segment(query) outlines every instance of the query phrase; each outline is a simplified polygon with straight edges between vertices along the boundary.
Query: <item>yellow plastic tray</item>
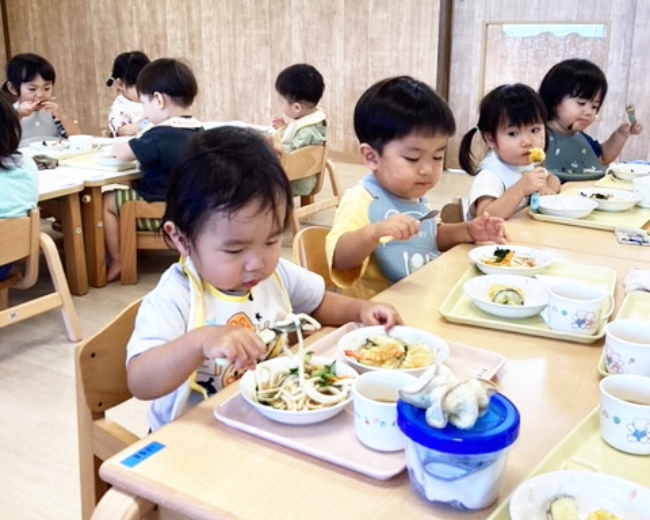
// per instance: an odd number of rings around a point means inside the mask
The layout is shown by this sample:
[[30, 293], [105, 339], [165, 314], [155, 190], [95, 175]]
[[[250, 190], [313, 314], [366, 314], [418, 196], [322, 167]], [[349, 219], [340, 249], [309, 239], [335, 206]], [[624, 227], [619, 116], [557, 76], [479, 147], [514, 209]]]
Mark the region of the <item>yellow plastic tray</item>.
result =
[[[643, 291], [635, 291], [627, 294], [615, 319], [633, 319], [650, 320], [650, 293]], [[597, 369], [600, 375], [605, 376], [610, 375], [606, 367], [606, 352], [604, 346], [598, 362]]]
[[[643, 228], [646, 223], [650, 220], [650, 209], [633, 206], [631, 209], [619, 212], [608, 212], [595, 210], [587, 216], [581, 219], [552, 216], [529, 210], [531, 217], [537, 220], [565, 224], [569, 225], [613, 231], [619, 226], [638, 228]], [[575, 188], [571, 188], [561, 193], [561, 195], [579, 195], [581, 189]]]
[[619, 180], [608, 174], [594, 183], [595, 186], [603, 188], [618, 189], [630, 191], [633, 191], [633, 184], [631, 181]]
[[[440, 306], [439, 312], [450, 322], [472, 325], [487, 328], [545, 337], [581, 343], [593, 343], [604, 336], [604, 320], [595, 335], [584, 335], [557, 331], [548, 327], [546, 320], [547, 314], [545, 310], [539, 315], [523, 319], [511, 319], [501, 318], [488, 314], [476, 307], [469, 297], [464, 293], [463, 286], [466, 281], [482, 274], [475, 266], [471, 266], [460, 279]], [[609, 294], [614, 294], [616, 282], [616, 271], [612, 269], [598, 266], [558, 262], [554, 262], [541, 273], [542, 275], [577, 280], [599, 287]]]
[[[591, 470], [619, 477], [650, 487], [650, 474], [647, 457], [627, 454], [610, 447], [602, 440], [599, 429], [599, 408], [597, 407], [553, 449], [527, 477], [527, 479], [543, 473], [561, 470]], [[509, 509], [510, 496], [494, 510], [487, 520], [510, 520]]]
[[135, 161], [124, 162], [116, 165], [105, 165], [98, 163], [96, 159], [101, 152], [93, 151], [73, 156], [72, 156], [59, 160], [59, 165], [63, 166], [110, 172], [119, 172], [136, 169], [136, 165]]

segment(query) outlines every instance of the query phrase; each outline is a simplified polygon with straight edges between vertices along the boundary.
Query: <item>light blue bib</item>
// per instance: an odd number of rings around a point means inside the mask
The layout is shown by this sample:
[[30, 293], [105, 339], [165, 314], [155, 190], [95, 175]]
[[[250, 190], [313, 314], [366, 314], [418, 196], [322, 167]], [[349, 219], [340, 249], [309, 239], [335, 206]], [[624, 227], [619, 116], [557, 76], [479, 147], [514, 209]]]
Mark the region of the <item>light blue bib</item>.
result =
[[[420, 223], [420, 232], [407, 241], [392, 241], [385, 245], [381, 245], [376, 248], [374, 254], [382, 273], [391, 283], [395, 283], [437, 257], [439, 253], [436, 244], [436, 222], [431, 219]], [[428, 213], [429, 209], [424, 198], [417, 201], [411, 201], [397, 198], [380, 186], [373, 175], [368, 175], [360, 181], [374, 199], [371, 203], [369, 209], [369, 219], [371, 223], [382, 221], [395, 214], [405, 214], [417, 219]]]

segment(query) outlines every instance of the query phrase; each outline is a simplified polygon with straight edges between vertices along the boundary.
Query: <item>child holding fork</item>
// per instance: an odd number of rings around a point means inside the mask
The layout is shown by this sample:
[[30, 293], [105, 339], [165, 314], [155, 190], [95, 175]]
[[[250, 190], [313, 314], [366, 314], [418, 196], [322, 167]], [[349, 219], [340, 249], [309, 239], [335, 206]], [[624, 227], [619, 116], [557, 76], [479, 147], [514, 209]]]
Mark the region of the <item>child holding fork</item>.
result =
[[640, 134], [643, 128], [640, 122], [627, 120], [621, 123], [606, 141], [599, 143], [584, 132], [595, 121], [607, 94], [608, 84], [604, 73], [596, 64], [584, 59], [568, 59], [557, 64], [548, 71], [541, 83], [539, 93], [545, 105], [548, 115], [548, 145], [546, 167], [552, 170], [566, 174], [583, 174], [586, 169], [600, 170], [604, 176], [604, 167], [616, 159], [630, 136]]
[[454, 117], [448, 105], [426, 84], [407, 76], [384, 79], [370, 87], [357, 102], [354, 113], [354, 128], [360, 143], [361, 156], [370, 173], [344, 194], [335, 215], [332, 229], [327, 237], [326, 250], [332, 281], [350, 295], [368, 298], [403, 278], [457, 244], [479, 241], [494, 241], [505, 244], [506, 239], [501, 218], [484, 215], [470, 222], [438, 225], [433, 219], [419, 220], [430, 211], [424, 195], [441, 180], [448, 137], [456, 131]]

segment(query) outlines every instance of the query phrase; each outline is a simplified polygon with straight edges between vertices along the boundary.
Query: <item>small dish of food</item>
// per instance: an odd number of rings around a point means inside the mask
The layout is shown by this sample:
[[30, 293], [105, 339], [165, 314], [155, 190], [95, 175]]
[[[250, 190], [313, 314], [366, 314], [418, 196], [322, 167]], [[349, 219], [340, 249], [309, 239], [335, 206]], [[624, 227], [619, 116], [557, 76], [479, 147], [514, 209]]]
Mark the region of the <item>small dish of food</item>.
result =
[[410, 373], [417, 376], [422, 374], [428, 367], [437, 362], [442, 362], [449, 356], [449, 347], [447, 343], [437, 336], [423, 330], [402, 326], [395, 326], [387, 334], [384, 326], [371, 326], [358, 328], [342, 336], [338, 343], [338, 350], [345, 361], [361, 372], [376, 370], [398, 370]]
[[68, 147], [68, 143], [60, 140], [43, 140], [41, 141], [37, 141], [30, 143], [30, 147], [37, 150], [42, 151], [60, 151], [65, 149]]
[[597, 203], [597, 210], [611, 212], [617, 212], [629, 210], [642, 198], [639, 194], [625, 190], [594, 188], [584, 188], [579, 191], [581, 196], [591, 199]]
[[492, 245], [475, 247], [469, 253], [470, 260], [485, 274], [504, 274], [533, 276], [538, 274], [551, 264], [552, 260], [549, 254], [542, 251], [528, 247], [516, 246], [508, 244], [507, 246], [496, 246]]
[[305, 352], [303, 370], [300, 369], [301, 356], [289, 357], [284, 356], [271, 359], [259, 363], [254, 371], [246, 371], [238, 384], [242, 397], [261, 414], [270, 419], [280, 423], [296, 425], [313, 424], [324, 421], [340, 413], [352, 401], [351, 384], [358, 374], [353, 368], [342, 362]]
[[548, 289], [547, 285], [532, 277], [515, 275], [485, 275], [472, 278], [465, 283], [463, 288], [466, 295], [472, 300], [475, 305], [485, 312], [501, 318], [514, 319], [522, 319], [537, 315], [548, 305]]
[[610, 163], [607, 173], [611, 174], [615, 179], [626, 181], [633, 181], [635, 178], [643, 176], [650, 175], [650, 164], [646, 163]]
[[566, 218], [583, 218], [592, 213], [592, 211], [598, 207], [598, 203], [592, 199], [576, 195], [548, 195], [540, 197], [539, 204], [539, 211], [543, 214]]
[[634, 482], [610, 475], [587, 471], [566, 470], [540, 474], [525, 481], [517, 487], [510, 499], [509, 511], [511, 520], [647, 520], [650, 509], [650, 489]]

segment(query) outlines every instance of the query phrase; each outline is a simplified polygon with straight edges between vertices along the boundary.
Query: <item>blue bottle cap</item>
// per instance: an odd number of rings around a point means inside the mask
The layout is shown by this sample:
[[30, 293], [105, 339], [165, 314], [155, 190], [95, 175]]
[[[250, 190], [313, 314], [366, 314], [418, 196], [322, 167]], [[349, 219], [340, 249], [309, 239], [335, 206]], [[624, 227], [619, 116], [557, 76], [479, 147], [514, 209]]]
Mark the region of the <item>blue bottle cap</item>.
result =
[[425, 420], [425, 409], [415, 407], [401, 400], [397, 403], [397, 422], [400, 429], [409, 439], [427, 448], [444, 453], [467, 455], [475, 455], [499, 451], [514, 443], [519, 434], [520, 418], [519, 412], [513, 403], [504, 396], [497, 393], [491, 397], [487, 412], [479, 418], [473, 427], [467, 430], [460, 429], [450, 424], [441, 429], [430, 427]]

